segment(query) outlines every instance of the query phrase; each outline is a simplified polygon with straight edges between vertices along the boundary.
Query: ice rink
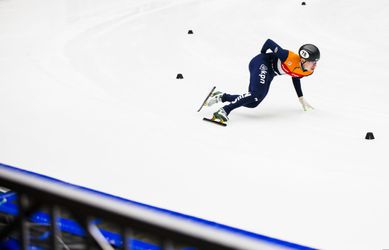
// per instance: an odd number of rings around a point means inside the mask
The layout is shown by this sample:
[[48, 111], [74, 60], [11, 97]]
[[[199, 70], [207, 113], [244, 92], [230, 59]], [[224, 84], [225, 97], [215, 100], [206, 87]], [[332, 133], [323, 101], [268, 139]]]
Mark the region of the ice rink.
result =
[[[322, 249], [389, 249], [389, 113], [388, 108], [389, 2], [384, 0], [368, 1], [339, 0], [335, 1], [309, 0], [305, 6], [293, 0], [30, 0], [0, 0], [0, 162], [128, 199], [288, 241]], [[314, 74], [301, 80], [304, 97], [316, 109], [306, 112], [301, 109], [290, 76], [276, 76], [266, 99], [255, 109], [240, 108], [232, 112], [227, 128], [201, 121], [204, 116], [209, 117], [219, 106], [196, 111], [212, 87], [229, 93], [242, 94], [246, 92], [249, 80], [248, 64], [269, 37], [284, 48], [295, 51], [304, 43], [313, 43], [321, 49], [321, 59]], [[373, 132], [376, 140], [365, 140], [366, 132]], [[177, 73], [183, 73], [184, 79], [176, 79]]]

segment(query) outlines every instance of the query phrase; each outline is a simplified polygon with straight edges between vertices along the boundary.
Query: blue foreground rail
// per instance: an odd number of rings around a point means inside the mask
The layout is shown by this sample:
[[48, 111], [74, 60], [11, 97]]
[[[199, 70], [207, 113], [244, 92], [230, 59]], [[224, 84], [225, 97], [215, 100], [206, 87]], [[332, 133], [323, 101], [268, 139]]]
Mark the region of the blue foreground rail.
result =
[[[13, 192], [8, 192], [10, 193], [0, 194], [0, 213], [13, 216], [18, 216], [18, 210], [17, 206], [13, 202], [17, 199], [17, 195]], [[75, 236], [83, 237], [87, 236], [85, 230], [75, 221], [70, 219], [62, 218], [57, 218], [57, 224], [60, 230], [63, 232], [71, 234]], [[119, 248], [123, 248], [123, 239], [121, 235], [116, 233], [110, 232], [106, 230], [100, 229], [101, 233], [110, 244], [115, 247]], [[37, 212], [30, 216], [29, 221], [38, 225], [47, 226], [51, 225], [51, 219], [49, 214], [42, 212]], [[129, 239], [130, 249], [140, 249], [159, 250], [159, 247], [145, 242], [134, 239]], [[47, 240], [50, 236], [50, 231], [45, 231], [37, 240]], [[6, 243], [13, 248], [9, 248], [14, 250], [14, 246], [17, 242], [16, 240], [12, 240]], [[194, 250], [194, 248], [182, 248], [182, 250]], [[30, 247], [30, 249], [40, 249], [44, 249], [37, 247]], [[96, 220], [95, 224], [98, 226], [100, 220]]]
[[[297, 249], [308, 250], [315, 249], [309, 247], [249, 232], [217, 223], [136, 202], [71, 184], [45, 176], [2, 164], [0, 164], [0, 185], [13, 191], [0, 195], [0, 213], [16, 218], [14, 224], [7, 226], [5, 230], [0, 230], [0, 242], [7, 238], [12, 230], [20, 229], [21, 235], [19, 241], [20, 249], [30, 249], [29, 241], [30, 237], [23, 226], [23, 221], [28, 221], [38, 225], [47, 226], [48, 230], [34, 240], [50, 241], [50, 249], [59, 249], [56, 235], [60, 232], [87, 239], [87, 243], [105, 250], [104, 244], [120, 249], [154, 250], [161, 249], [187, 250], [206, 249], [222, 250], [235, 249], [255, 250], [260, 249]], [[131, 232], [138, 230], [156, 236], [158, 243], [153, 244], [138, 239], [132, 234], [126, 238], [129, 227]], [[75, 211], [72, 215], [77, 214], [76, 218], [64, 218], [56, 215], [53, 211], [56, 206]], [[99, 228], [99, 224], [104, 221], [115, 222], [120, 229], [120, 233]], [[36, 206], [24, 207], [24, 199], [28, 200]], [[49, 208], [49, 212], [42, 212], [41, 207]], [[98, 228], [97, 232], [92, 230], [93, 226]], [[55, 218], [56, 223], [52, 223], [51, 218]], [[15, 244], [15, 240], [8, 243]]]

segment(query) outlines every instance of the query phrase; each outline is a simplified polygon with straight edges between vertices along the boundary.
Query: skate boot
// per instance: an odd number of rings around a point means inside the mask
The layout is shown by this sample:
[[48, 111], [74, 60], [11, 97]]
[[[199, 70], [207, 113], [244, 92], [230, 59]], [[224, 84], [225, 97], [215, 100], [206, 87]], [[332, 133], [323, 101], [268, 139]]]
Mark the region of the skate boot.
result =
[[220, 108], [218, 111], [213, 114], [212, 120], [219, 120], [219, 122], [224, 123], [228, 121], [229, 119], [227, 115], [227, 114], [223, 108]]
[[217, 91], [213, 93], [212, 93], [208, 100], [207, 101], [205, 105], [206, 106], [210, 107], [217, 103], [222, 102], [221, 97], [222, 97], [224, 93], [220, 92], [221, 91]]

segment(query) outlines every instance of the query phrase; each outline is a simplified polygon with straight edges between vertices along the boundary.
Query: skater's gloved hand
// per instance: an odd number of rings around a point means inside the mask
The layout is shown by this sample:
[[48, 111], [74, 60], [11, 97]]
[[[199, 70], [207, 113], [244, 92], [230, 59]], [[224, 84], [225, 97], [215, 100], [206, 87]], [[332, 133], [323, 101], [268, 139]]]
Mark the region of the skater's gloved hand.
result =
[[301, 96], [300, 98], [299, 96], [299, 101], [301, 104], [304, 110], [304, 111], [313, 110], [314, 108], [306, 101], [305, 100], [303, 96]]

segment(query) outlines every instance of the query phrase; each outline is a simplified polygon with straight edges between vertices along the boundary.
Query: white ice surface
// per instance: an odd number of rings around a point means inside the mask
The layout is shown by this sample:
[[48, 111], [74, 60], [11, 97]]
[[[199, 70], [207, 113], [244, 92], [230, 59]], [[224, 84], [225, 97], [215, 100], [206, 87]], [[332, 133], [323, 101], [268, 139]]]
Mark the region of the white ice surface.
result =
[[[325, 249], [389, 249], [389, 178], [388, 141], [389, 113], [388, 108], [389, 4], [386, 0], [366, 1], [307, 1], [307, 6], [301, 6], [301, 1], [273, 0], [54, 0], [0, 0], [0, 161], [62, 180], [137, 201], [293, 242]], [[211, 87], [215, 85], [222, 91], [239, 94], [246, 92], [249, 78], [248, 64], [267, 38], [271, 38], [287, 49], [297, 51], [302, 43], [314, 43], [320, 48], [322, 56], [314, 75], [302, 80], [303, 95], [316, 109], [309, 112], [302, 111], [290, 78], [286, 76], [276, 76], [266, 99], [255, 109], [239, 109], [231, 113], [228, 127], [224, 128], [200, 121], [203, 116], [209, 116], [217, 107], [196, 112]], [[368, 142], [363, 136], [371, 130], [377, 139]], [[176, 73], [183, 73], [185, 80], [175, 80]], [[186, 34], [191, 28], [195, 35]]]

